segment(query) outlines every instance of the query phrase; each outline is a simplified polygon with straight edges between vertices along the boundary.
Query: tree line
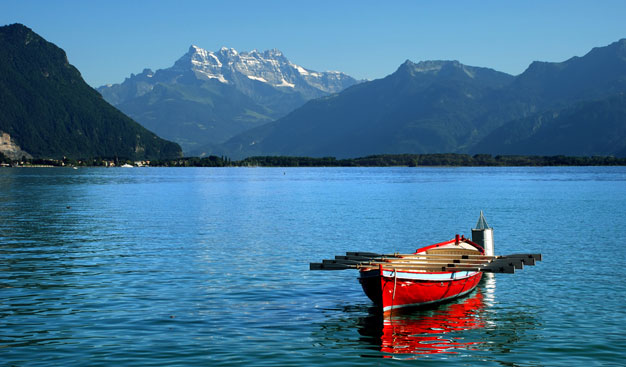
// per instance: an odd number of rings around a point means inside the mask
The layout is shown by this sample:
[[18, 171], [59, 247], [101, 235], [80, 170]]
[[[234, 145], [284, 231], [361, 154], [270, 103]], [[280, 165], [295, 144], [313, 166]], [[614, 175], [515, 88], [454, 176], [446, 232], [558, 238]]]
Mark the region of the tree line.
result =
[[[275, 156], [256, 156], [234, 161], [224, 156], [188, 157], [165, 160], [154, 160], [142, 163], [146, 166], [157, 167], [391, 167], [395, 166], [414, 167], [432, 167], [443, 166], [448, 167], [529, 166], [626, 166], [626, 158], [620, 158], [609, 156], [576, 157], [559, 155], [555, 156], [497, 155], [482, 154], [472, 155], [465, 154], [447, 153], [445, 154], [393, 154], [375, 155], [357, 158], [339, 159], [332, 157], [323, 157], [319, 158], [309, 157]], [[130, 160], [116, 157], [110, 158], [73, 159], [65, 158], [61, 160], [49, 159], [23, 159], [15, 161], [10, 159], [0, 153], [0, 162], [12, 165], [88, 166], [108, 166], [107, 162], [112, 162], [117, 166], [127, 163], [132, 164], [137, 163]]]
[[472, 155], [450, 153], [448, 154], [395, 154], [375, 155], [359, 158], [337, 159], [333, 157], [322, 157], [262, 156], [249, 157], [238, 161], [232, 161], [228, 158], [213, 156], [202, 158], [193, 157], [151, 162], [150, 166], [191, 167], [228, 167], [232, 166], [263, 167], [379, 167], [402, 166], [410, 167], [427, 166], [472, 167], [496, 166], [626, 166], [626, 158], [619, 158], [608, 156], [575, 157], [567, 156], [544, 156], [500, 155], [494, 156], [487, 154]]

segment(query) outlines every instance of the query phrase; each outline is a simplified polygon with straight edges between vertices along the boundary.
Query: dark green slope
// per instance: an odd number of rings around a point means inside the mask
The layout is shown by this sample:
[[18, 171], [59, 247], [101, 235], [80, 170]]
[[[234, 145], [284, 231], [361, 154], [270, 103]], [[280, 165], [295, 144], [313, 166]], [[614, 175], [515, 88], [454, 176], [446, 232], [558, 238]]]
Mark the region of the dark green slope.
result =
[[486, 112], [483, 100], [495, 90], [509, 83], [514, 77], [488, 69], [469, 67], [453, 61], [422, 62], [417, 65], [407, 60], [396, 72], [385, 78], [353, 86], [338, 94], [311, 101], [282, 119], [244, 133], [228, 141], [224, 146], [224, 152], [236, 158], [260, 154], [353, 157], [383, 153], [404, 153], [449, 152], [458, 150], [459, 146], [475, 128], [476, 118]]
[[181, 149], [177, 144], [161, 139], [126, 116], [103, 100], [99, 93], [85, 83], [77, 69], [70, 65], [63, 50], [45, 40], [28, 28], [19, 24], [0, 27], [0, 112], [0, 131], [10, 134], [11, 138], [24, 150], [36, 157], [53, 158], [69, 157], [74, 158], [101, 157], [115, 157], [133, 159], [163, 159], [181, 156]]
[[620, 157], [626, 157], [626, 96], [623, 92], [615, 96], [598, 101], [582, 102], [561, 111], [547, 112], [530, 117], [510, 122], [494, 131], [473, 148], [474, 153], [509, 154], [538, 155], [569, 155], [573, 156], [612, 155]]

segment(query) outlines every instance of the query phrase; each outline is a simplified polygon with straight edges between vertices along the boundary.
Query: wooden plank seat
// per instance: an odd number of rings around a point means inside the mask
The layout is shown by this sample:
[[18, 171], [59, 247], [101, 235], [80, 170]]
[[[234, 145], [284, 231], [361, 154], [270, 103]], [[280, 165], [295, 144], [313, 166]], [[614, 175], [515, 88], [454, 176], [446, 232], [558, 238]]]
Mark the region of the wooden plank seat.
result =
[[434, 248], [436, 249], [431, 249], [426, 251], [425, 253], [427, 254], [440, 255], [475, 255], [480, 254], [480, 252], [476, 250], [458, 248], [460, 249], [442, 248]]

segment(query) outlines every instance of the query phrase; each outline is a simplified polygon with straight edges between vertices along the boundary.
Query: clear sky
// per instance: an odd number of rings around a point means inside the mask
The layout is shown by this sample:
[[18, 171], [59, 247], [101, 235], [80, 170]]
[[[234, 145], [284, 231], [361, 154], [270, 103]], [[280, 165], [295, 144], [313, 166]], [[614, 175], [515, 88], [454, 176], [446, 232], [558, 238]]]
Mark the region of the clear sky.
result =
[[258, 0], [254, 1], [136, 0], [0, 0], [0, 25], [22, 23], [65, 50], [71, 63], [79, 69], [87, 82], [95, 87], [108, 83], [119, 83], [131, 73], [139, 73], [145, 68], [157, 69], [169, 67], [186, 52], [191, 44], [210, 50], [216, 50], [225, 45], [241, 51], [279, 49], [294, 63], [316, 71], [336, 70], [344, 72], [358, 79], [377, 79], [392, 73], [406, 58], [416, 62], [424, 60], [457, 60], [467, 65], [488, 67], [516, 75], [522, 72], [533, 61], [563, 61], [573, 56], [582, 56], [594, 47], [607, 45], [626, 36], [626, 0], [580, 1], [576, 0], [560, 1], [412, 1], [326, 0], [306, 1]]

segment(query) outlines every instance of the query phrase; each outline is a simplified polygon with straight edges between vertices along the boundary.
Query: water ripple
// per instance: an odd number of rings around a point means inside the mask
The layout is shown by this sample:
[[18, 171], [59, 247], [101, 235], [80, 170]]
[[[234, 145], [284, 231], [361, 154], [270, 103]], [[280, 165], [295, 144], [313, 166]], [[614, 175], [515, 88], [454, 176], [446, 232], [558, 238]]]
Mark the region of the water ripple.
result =
[[[0, 359], [7, 365], [34, 366], [61, 365], [207, 365], [336, 366], [468, 364], [526, 366], [621, 365], [625, 357], [626, 284], [608, 270], [626, 262], [626, 248], [613, 244], [625, 234], [626, 171], [623, 167], [587, 168], [547, 168], [231, 169], [0, 169], [0, 296]], [[482, 208], [495, 228], [497, 253], [542, 252], [545, 261], [512, 276], [486, 277], [473, 294], [448, 304], [382, 318], [363, 294], [353, 272], [309, 272], [307, 264], [346, 251], [403, 252], [468, 231]]]

